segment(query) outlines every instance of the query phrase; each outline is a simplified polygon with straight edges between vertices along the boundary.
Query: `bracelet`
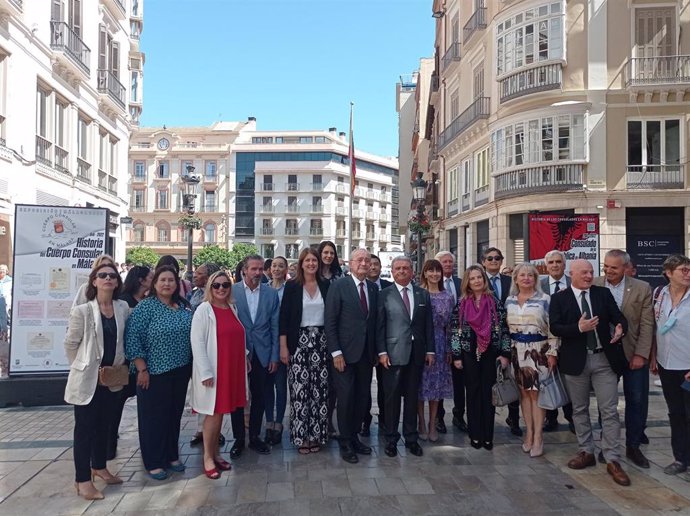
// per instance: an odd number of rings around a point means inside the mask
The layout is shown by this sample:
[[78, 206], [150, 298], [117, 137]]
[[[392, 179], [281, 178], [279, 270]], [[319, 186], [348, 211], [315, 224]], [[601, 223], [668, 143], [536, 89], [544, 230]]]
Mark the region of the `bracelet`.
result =
[[145, 369], [138, 370], [138, 373], [148, 372], [148, 369], [147, 368], [143, 368]]

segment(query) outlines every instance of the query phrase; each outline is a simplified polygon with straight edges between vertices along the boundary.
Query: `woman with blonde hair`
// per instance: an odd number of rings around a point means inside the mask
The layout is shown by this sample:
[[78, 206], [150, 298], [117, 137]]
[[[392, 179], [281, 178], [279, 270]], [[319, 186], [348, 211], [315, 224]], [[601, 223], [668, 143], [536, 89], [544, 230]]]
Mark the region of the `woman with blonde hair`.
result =
[[246, 377], [250, 366], [245, 345], [245, 331], [239, 319], [231, 297], [232, 282], [229, 274], [224, 271], [217, 271], [210, 276], [205, 289], [204, 300], [195, 311], [191, 329], [191, 339], [193, 359], [191, 398], [191, 406], [197, 413], [205, 415], [203, 426], [203, 441], [204, 445], [203, 464], [204, 474], [211, 479], [220, 479], [220, 471], [231, 470], [231, 464], [221, 457], [219, 447], [219, 438], [223, 420], [223, 416], [245, 406], [247, 399]]
[[509, 328], [512, 348], [512, 361], [518, 385], [520, 389], [520, 402], [527, 429], [522, 449], [532, 457], [537, 457], [543, 455], [543, 423], [546, 411], [538, 406], [538, 398], [540, 377], [545, 375], [556, 366], [559, 339], [551, 334], [549, 327], [549, 310], [550, 296], [541, 291], [538, 272], [535, 266], [529, 263], [522, 263], [513, 268], [511, 294], [506, 301], [507, 323]]

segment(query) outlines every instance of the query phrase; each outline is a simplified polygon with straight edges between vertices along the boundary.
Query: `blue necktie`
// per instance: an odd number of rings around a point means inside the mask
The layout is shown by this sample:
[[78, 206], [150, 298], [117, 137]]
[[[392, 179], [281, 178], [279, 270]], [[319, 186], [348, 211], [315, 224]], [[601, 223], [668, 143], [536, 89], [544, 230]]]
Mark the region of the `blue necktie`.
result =
[[492, 289], [496, 298], [500, 300], [500, 294], [498, 284], [498, 276], [495, 276], [491, 278]]

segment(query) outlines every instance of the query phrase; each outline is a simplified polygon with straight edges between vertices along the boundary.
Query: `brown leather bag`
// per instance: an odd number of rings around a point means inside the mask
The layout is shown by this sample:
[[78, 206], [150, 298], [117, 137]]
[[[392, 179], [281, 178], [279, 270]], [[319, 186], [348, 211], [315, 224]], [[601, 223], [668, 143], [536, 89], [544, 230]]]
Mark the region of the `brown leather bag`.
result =
[[129, 382], [129, 367], [126, 365], [121, 365], [117, 366], [104, 366], [99, 368], [99, 385], [109, 387], [121, 387], [127, 385]]

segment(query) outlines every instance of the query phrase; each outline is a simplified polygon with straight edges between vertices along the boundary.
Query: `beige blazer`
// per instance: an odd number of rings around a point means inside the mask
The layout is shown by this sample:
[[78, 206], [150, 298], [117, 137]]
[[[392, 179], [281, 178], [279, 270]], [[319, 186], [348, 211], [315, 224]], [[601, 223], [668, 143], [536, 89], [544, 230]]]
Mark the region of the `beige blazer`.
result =
[[[69, 326], [65, 338], [64, 345], [70, 368], [64, 398], [67, 403], [78, 405], [87, 405], [91, 400], [95, 392], [98, 381], [98, 372], [104, 351], [103, 336], [103, 330], [100, 311], [96, 299], [72, 308], [70, 315]], [[131, 310], [125, 301], [114, 300], [113, 304], [117, 327], [116, 353], [113, 365], [121, 365], [125, 362], [124, 349], [124, 333], [126, 321]], [[111, 387], [110, 391], [119, 391], [123, 387]]]
[[[216, 381], [212, 387], [203, 386], [202, 381], [212, 378], [216, 380], [218, 367], [217, 358], [218, 343], [217, 338], [217, 321], [212, 306], [207, 302], [203, 302], [197, 308], [194, 314], [191, 329], [191, 342], [193, 358], [192, 365], [192, 377], [190, 403], [193, 409], [200, 414], [214, 415], [216, 396]], [[236, 306], [231, 305], [232, 312], [239, 322]], [[245, 383], [247, 380], [247, 373], [245, 364]]]
[[[628, 331], [622, 341], [626, 358], [629, 362], [634, 354], [649, 359], [654, 331], [654, 319], [652, 301], [652, 292], [651, 287], [647, 282], [626, 276], [624, 280], [624, 293], [621, 311], [628, 322]], [[598, 286], [605, 287], [605, 277], [594, 278], [593, 284]]]

